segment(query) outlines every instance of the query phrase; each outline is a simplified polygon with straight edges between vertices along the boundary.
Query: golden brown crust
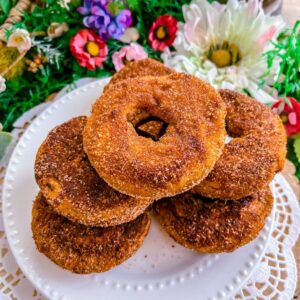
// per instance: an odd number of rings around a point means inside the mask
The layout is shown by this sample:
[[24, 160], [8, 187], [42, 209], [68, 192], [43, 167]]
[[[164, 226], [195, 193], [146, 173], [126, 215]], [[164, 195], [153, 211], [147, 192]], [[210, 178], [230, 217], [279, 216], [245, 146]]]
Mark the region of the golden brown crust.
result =
[[135, 220], [118, 226], [104, 228], [98, 227], [89, 227], [72, 222], [56, 213], [47, 203], [41, 193], [39, 193], [34, 203], [32, 211], [32, 230], [34, 239], [38, 250], [59, 266], [75, 273], [85, 274], [97, 272], [104, 272], [120, 264], [134, 254], [142, 244], [148, 232], [150, 225], [150, 218], [147, 213], [140, 216]]
[[266, 217], [270, 214], [273, 203], [273, 198], [270, 189], [268, 188], [250, 196], [244, 198], [239, 201], [226, 200], [215, 200], [204, 198], [189, 191], [181, 195], [171, 198], [164, 199], [155, 203], [154, 208], [159, 222], [173, 239], [185, 247], [198, 252], [208, 253], [231, 252], [253, 240], [258, 234], [264, 225]]
[[220, 93], [226, 105], [227, 109], [226, 123], [229, 135], [236, 136], [226, 145], [220, 158], [207, 178], [194, 188], [194, 191], [206, 197], [212, 198], [229, 199], [236, 200], [252, 194], [267, 186], [277, 172], [283, 169], [286, 153], [286, 134], [280, 118], [266, 106], [245, 95], [235, 92], [227, 90], [221, 90]]
[[35, 168], [35, 175], [37, 182], [48, 202], [54, 209], [58, 213], [72, 220], [88, 226], [112, 226], [131, 221], [144, 212], [147, 207], [152, 203], [152, 201], [143, 199], [137, 199], [120, 193], [114, 190], [103, 181], [94, 170], [90, 164], [83, 150], [82, 137], [82, 132], [87, 120], [87, 117], [76, 117], [57, 127], [51, 131], [39, 149], [36, 157]]
[[[109, 185], [123, 193], [138, 197], [158, 199], [164, 197], [174, 195], [189, 189], [200, 182], [207, 175], [220, 155], [224, 145], [225, 131], [224, 123], [226, 111], [224, 103], [218, 93], [208, 84], [190, 75], [182, 74], [173, 74], [168, 76], [152, 77], [142, 77], [125, 80], [115, 84], [113, 88], [104, 93], [94, 105], [91, 117], [88, 120], [83, 136], [84, 148], [91, 163], [98, 173]], [[131, 121], [135, 114], [139, 114], [143, 111], [159, 118], [168, 124], [165, 134], [156, 142], [138, 135]]]
[[110, 81], [106, 86], [104, 90], [105, 91], [106, 91], [116, 83], [117, 83], [123, 80], [131, 78], [147, 76], [164, 76], [176, 72], [156, 60], [149, 58], [147, 58], [147, 59], [129, 62], [127, 65], [118, 72], [114, 74]]

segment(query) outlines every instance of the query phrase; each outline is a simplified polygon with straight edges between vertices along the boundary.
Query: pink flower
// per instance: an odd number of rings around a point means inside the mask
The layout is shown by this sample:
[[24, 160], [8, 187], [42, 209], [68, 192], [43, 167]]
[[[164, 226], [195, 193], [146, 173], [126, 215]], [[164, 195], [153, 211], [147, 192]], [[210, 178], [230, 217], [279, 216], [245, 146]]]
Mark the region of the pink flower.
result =
[[295, 100], [297, 99], [291, 98], [287, 98], [287, 100], [281, 99], [274, 103], [272, 107], [272, 110], [279, 115], [284, 125], [287, 135], [288, 136], [292, 136], [300, 132], [300, 103]]
[[86, 29], [82, 29], [71, 39], [70, 44], [70, 49], [73, 56], [77, 59], [80, 66], [87, 68], [89, 70], [94, 70], [98, 67], [102, 67], [103, 63], [106, 59], [108, 51], [107, 47], [105, 43], [101, 38], [101, 37], [91, 30]]
[[128, 61], [132, 61], [145, 59], [148, 56], [143, 47], [137, 44], [132, 43], [128, 46], [123, 47], [120, 51], [116, 52], [112, 55], [112, 60], [115, 67], [116, 71], [118, 71], [123, 68]]

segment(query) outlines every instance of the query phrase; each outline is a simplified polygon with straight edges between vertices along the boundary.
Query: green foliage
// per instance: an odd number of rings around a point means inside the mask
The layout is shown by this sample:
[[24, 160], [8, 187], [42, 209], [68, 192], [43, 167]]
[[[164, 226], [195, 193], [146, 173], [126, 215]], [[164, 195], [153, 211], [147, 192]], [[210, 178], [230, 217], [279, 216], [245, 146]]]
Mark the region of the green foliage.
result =
[[295, 154], [297, 158], [299, 163], [300, 163], [300, 138], [298, 138], [294, 140], [294, 148]]
[[300, 35], [300, 20], [298, 20], [292, 29], [285, 32], [280, 35], [277, 42], [274, 45], [276, 49], [266, 52], [268, 67], [270, 68], [272, 67], [274, 58], [279, 57], [281, 60], [280, 69], [274, 85], [274, 87], [278, 92], [280, 96], [286, 96], [293, 97], [300, 102]]
[[[120, 41], [114, 40], [108, 40], [107, 45], [109, 50], [108, 57], [104, 64], [104, 68], [91, 71], [81, 67], [71, 55], [69, 48], [69, 44], [71, 39], [79, 30], [84, 28], [82, 21], [82, 17], [75, 9], [82, 3], [78, 0], [72, 0], [68, 10], [60, 6], [58, 0], [44, 0], [42, 5], [36, 5], [32, 12], [25, 12], [24, 17], [22, 22], [15, 24], [12, 30], [16, 28], [26, 28], [30, 33], [35, 33], [34, 40], [36, 46], [32, 48], [26, 58], [33, 59], [38, 52], [38, 49], [48, 57], [50, 63], [46, 64], [44, 68], [35, 74], [28, 72], [23, 76], [13, 80], [6, 82], [7, 87], [6, 91], [0, 94], [0, 120], [3, 124], [4, 130], [8, 131], [12, 129], [12, 124], [18, 117], [29, 109], [43, 101], [51, 94], [58, 91], [67, 85], [83, 77], [100, 77], [109, 76], [114, 72], [114, 68], [111, 58], [113, 53], [120, 50], [125, 44]], [[177, 1], [169, 0], [150, 0], [144, 1], [132, 0], [128, 0], [124, 3], [132, 10], [133, 16], [133, 26], [136, 26], [140, 33], [140, 37], [138, 41], [145, 49], [150, 57], [160, 60], [160, 52], [152, 50], [148, 43], [147, 38], [149, 30], [154, 20], [159, 16], [165, 14], [170, 14], [180, 21], [183, 21], [182, 9], [182, 5], [189, 3], [192, 0], [181, 0]], [[49, 41], [45, 40], [46, 33], [49, 26], [53, 22], [61, 23], [66, 21], [70, 30], [61, 37]], [[0, 6], [4, 11], [8, 12], [15, 0], [0, 0]], [[117, 9], [120, 7], [112, 7], [112, 9]]]
[[[288, 151], [287, 158], [291, 161], [292, 161], [296, 168], [296, 174], [295, 172], [296, 177], [300, 179], [300, 163], [297, 157], [296, 151], [294, 150], [299, 151], [295, 149], [295, 140], [289, 138], [287, 146]], [[297, 144], [296, 146], [298, 148]], [[298, 144], [299, 142], [296, 143]]]

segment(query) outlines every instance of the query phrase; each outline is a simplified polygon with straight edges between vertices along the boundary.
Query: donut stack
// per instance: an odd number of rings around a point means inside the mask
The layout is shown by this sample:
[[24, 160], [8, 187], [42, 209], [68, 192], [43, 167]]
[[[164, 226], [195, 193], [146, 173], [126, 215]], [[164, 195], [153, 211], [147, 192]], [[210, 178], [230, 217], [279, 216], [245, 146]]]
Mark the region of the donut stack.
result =
[[150, 227], [149, 210], [153, 208], [158, 221], [171, 237], [183, 246], [202, 253], [230, 252], [253, 240], [262, 228], [272, 208], [273, 198], [269, 188], [270, 181], [284, 166], [286, 137], [281, 121], [270, 109], [245, 95], [227, 90], [216, 91], [212, 86], [190, 75], [178, 73], [151, 59], [129, 63], [113, 77], [98, 100], [94, 103], [91, 115], [76, 117], [53, 129], [40, 147], [36, 156], [35, 175], [40, 191], [33, 205], [32, 231], [38, 250], [60, 266], [73, 272], [81, 273], [104, 272], [126, 260], [141, 246]]

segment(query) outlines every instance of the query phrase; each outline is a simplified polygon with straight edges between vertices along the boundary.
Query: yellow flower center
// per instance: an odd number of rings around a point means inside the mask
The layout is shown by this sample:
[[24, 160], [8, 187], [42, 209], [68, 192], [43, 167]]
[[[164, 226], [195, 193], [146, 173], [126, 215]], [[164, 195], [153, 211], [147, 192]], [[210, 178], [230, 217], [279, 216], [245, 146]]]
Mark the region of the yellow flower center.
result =
[[288, 114], [284, 112], [283, 111], [280, 115], [280, 117], [282, 121], [283, 125], [284, 124], [288, 123]]
[[207, 54], [208, 59], [212, 61], [217, 67], [221, 68], [233, 65], [236, 65], [240, 62], [241, 58], [241, 53], [239, 47], [235, 44], [230, 44], [229, 46], [228, 42], [224, 41], [222, 45], [215, 45], [211, 46]]
[[86, 49], [89, 54], [94, 57], [99, 55], [100, 50], [98, 44], [92, 41], [90, 42], [88, 42], [86, 46]]
[[14, 38], [14, 41], [19, 44], [20, 43], [24, 42], [23, 41], [23, 38], [19, 36], [18, 36]]
[[167, 36], [167, 31], [165, 27], [163, 26], [159, 26], [156, 31], [155, 34], [156, 38], [160, 40], [164, 40]]

